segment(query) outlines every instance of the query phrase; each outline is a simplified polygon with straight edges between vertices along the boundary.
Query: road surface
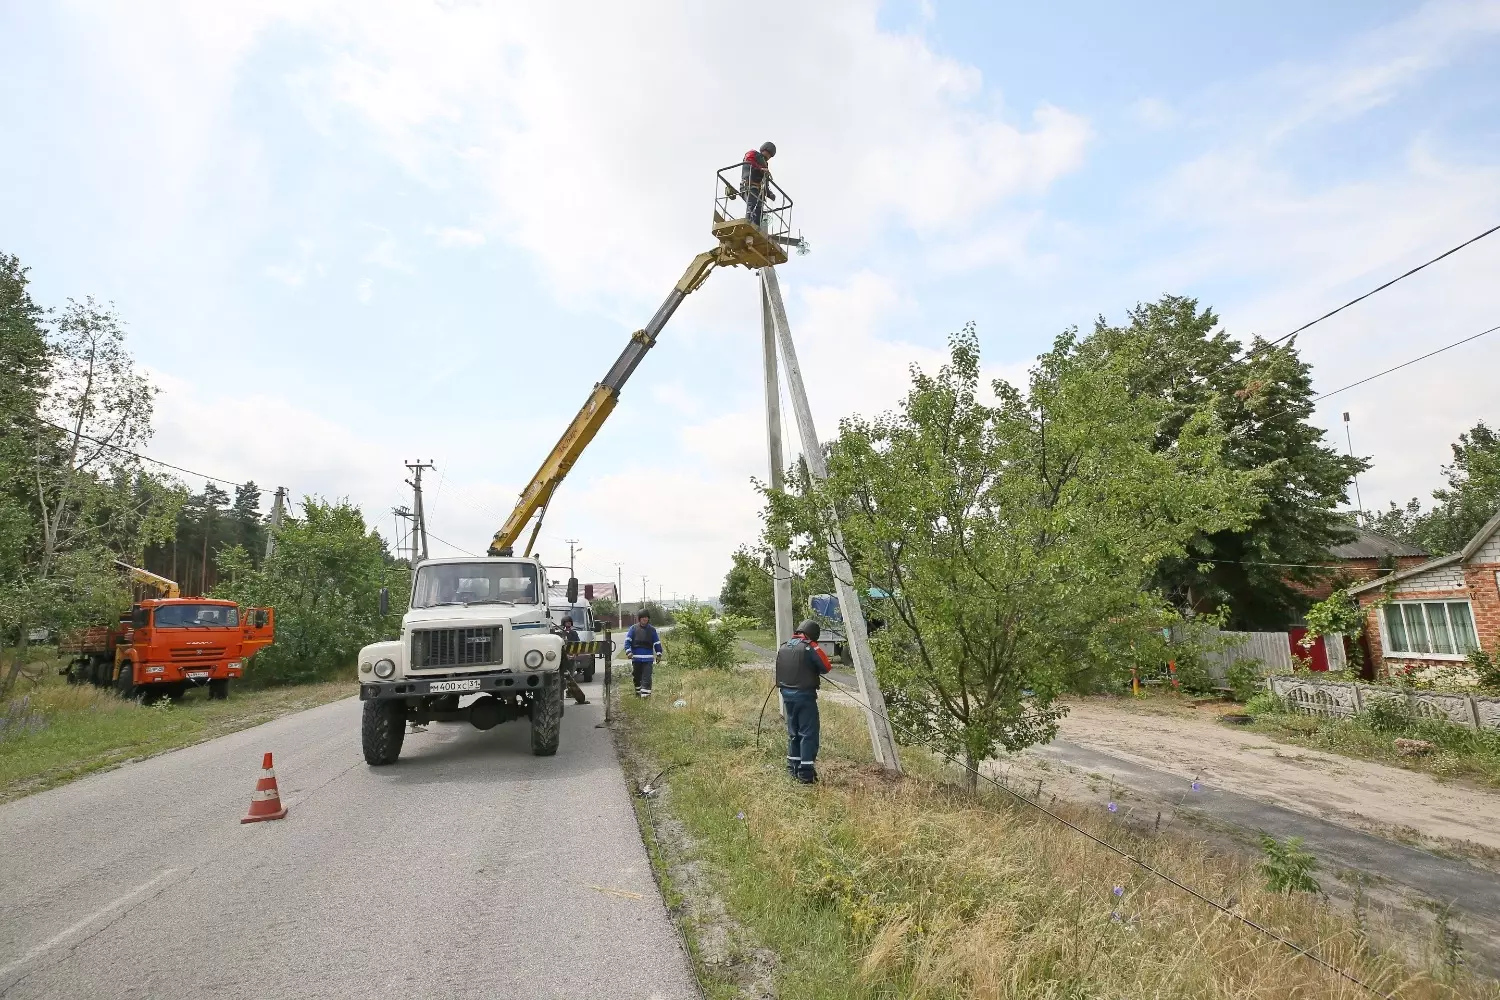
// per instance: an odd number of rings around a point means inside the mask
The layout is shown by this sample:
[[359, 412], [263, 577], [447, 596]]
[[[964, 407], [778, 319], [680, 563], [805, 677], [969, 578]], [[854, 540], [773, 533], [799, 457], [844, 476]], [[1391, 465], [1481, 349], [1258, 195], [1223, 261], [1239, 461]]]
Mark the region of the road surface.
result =
[[[378, 770], [364, 765], [359, 746], [359, 702], [338, 702], [0, 806], [4, 850], [0, 852], [0, 998], [377, 997], [630, 998], [684, 1000], [701, 996], [652, 877], [622, 773], [598, 704], [566, 709], [561, 751], [553, 759], [531, 757], [527, 724], [510, 722], [484, 734], [466, 725], [435, 725], [408, 738], [399, 763]], [[272, 751], [288, 818], [277, 822], [241, 825], [264, 751]], [[602, 697], [598, 683], [585, 686], [593, 702]]]

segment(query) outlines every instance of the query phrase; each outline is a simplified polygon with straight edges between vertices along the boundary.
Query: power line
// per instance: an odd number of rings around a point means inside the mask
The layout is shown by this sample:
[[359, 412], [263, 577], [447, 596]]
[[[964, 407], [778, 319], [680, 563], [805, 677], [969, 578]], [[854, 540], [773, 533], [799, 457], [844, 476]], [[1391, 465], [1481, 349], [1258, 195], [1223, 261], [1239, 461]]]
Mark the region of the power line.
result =
[[462, 548], [438, 536], [429, 529], [427, 533], [431, 538], [465, 555], [476, 558], [480, 558], [477, 554]]
[[79, 438], [150, 463], [189, 475], [230, 486], [238, 487], [244, 484], [199, 472], [154, 458], [119, 445], [87, 435], [38, 415], [35, 420], [71, 435], [76, 433]]
[[858, 694], [832, 678], [825, 677], [837, 688], [861, 706], [879, 715], [894, 728], [901, 730], [904, 735], [946, 760], [983, 779], [1010, 795], [1114, 854], [1172, 885], [1198, 900], [1292, 950], [1348, 981], [1385, 1000], [1396, 1000], [1391, 996], [1260, 923], [1236, 911], [1056, 813], [1032, 799], [940, 749], [918, 735], [875, 710], [859, 699]]
[[1500, 326], [1495, 326], [1418, 357], [1402, 363], [1379, 373], [1367, 377], [1326, 393], [1321, 394], [1312, 398], [1311, 402], [1316, 402], [1359, 386], [1399, 370], [1500, 330]]

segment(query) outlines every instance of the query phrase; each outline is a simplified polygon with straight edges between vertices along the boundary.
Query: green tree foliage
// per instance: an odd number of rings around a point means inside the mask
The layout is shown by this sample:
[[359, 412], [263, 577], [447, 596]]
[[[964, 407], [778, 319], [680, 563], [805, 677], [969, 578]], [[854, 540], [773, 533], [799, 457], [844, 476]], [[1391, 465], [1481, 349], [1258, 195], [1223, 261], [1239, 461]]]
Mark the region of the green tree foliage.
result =
[[[135, 563], [149, 544], [169, 537], [182, 494], [175, 484], [146, 474], [134, 454], [149, 437], [154, 389], [138, 371], [124, 344], [124, 328], [112, 309], [90, 299], [68, 302], [54, 320], [31, 301], [25, 287], [25, 272], [11, 257], [0, 262], [0, 325], [7, 350], [5, 444], [0, 450], [4, 501], [0, 505], [0, 546], [5, 562], [0, 582], [0, 639], [15, 645], [2, 686], [9, 687], [23, 661], [30, 631], [39, 627], [56, 633], [111, 618], [129, 595], [113, 564], [117, 559]], [[43, 340], [39, 365], [36, 338]]]
[[689, 668], [731, 669], [743, 659], [739, 651], [739, 639], [742, 633], [758, 624], [754, 619], [729, 613], [719, 616], [710, 605], [682, 606], [675, 611], [675, 627], [664, 641], [674, 662]]
[[1471, 429], [1460, 434], [1458, 441], [1452, 445], [1453, 462], [1442, 469], [1447, 486], [1433, 492], [1434, 507], [1424, 513], [1420, 500], [1414, 498], [1399, 508], [1393, 501], [1388, 510], [1373, 517], [1370, 527], [1374, 530], [1427, 549], [1437, 555], [1461, 550], [1500, 509], [1500, 435], [1481, 420]]
[[951, 339], [951, 360], [934, 377], [913, 369], [911, 390], [894, 415], [845, 421], [831, 450], [828, 482], [810, 487], [805, 479], [786, 494], [769, 493], [768, 542], [826, 537], [836, 510], [860, 587], [878, 587], [893, 596], [882, 602], [888, 625], [873, 638], [879, 678], [896, 722], [973, 763], [1051, 737], [1062, 712], [1054, 703], [1059, 694], [1127, 673], [1133, 663], [1167, 660], [1162, 628], [1172, 622], [1172, 610], [1146, 587], [1155, 568], [1196, 538], [1245, 527], [1259, 506], [1261, 473], [1228, 469], [1219, 456], [1225, 441], [1213, 406], [1198, 407], [1178, 423], [1171, 448], [1160, 447], [1155, 435], [1169, 409], [1163, 399], [1130, 388], [1135, 369], [1115, 352], [1085, 351], [1067, 334], [1035, 366], [1025, 392], [997, 380], [993, 406], [979, 401], [979, 349], [972, 325]]
[[[221, 582], [213, 596], [231, 599], [246, 607], [269, 606], [276, 610], [276, 643], [257, 654], [245, 676], [248, 684], [300, 683], [334, 677], [351, 667], [362, 645], [396, 635], [409, 595], [410, 569], [391, 558], [379, 533], [367, 527], [359, 509], [346, 501], [331, 503], [310, 496], [304, 499], [300, 517], [287, 517], [277, 535], [276, 553], [257, 568], [244, 547], [236, 545], [222, 550], [217, 561]], [[378, 592], [382, 586], [391, 589], [390, 615], [379, 615]]]
[[145, 554], [145, 568], [179, 582], [185, 595], [196, 595], [210, 592], [219, 582], [218, 555], [234, 546], [242, 547], [254, 567], [259, 565], [265, 552], [267, 528], [260, 511], [262, 490], [251, 480], [235, 488], [233, 501], [226, 491], [213, 482], [206, 483], [202, 493], [186, 497], [176, 517], [175, 531], [171, 539], [151, 547]]
[[1295, 892], [1316, 894], [1321, 891], [1320, 885], [1312, 875], [1317, 866], [1316, 857], [1304, 848], [1302, 838], [1293, 836], [1282, 842], [1262, 830], [1259, 836], [1264, 857], [1256, 866], [1264, 878], [1269, 892], [1290, 895]]
[[[762, 627], [773, 628], [775, 624], [775, 615], [772, 561], [769, 549], [754, 550], [742, 545], [732, 555], [732, 566], [725, 578], [720, 594], [720, 602], [724, 612], [750, 619]], [[808, 615], [808, 601], [812, 593], [807, 576], [794, 570], [791, 572], [793, 616], [800, 619]], [[826, 577], [826, 554], [822, 559]], [[831, 590], [831, 579], [825, 590]]]
[[1309, 567], [1328, 562], [1328, 547], [1353, 538], [1348, 523], [1338, 512], [1353, 476], [1368, 467], [1365, 461], [1344, 455], [1324, 442], [1324, 432], [1307, 421], [1313, 410], [1310, 367], [1299, 358], [1294, 340], [1271, 348], [1256, 337], [1247, 351], [1219, 326], [1218, 316], [1189, 297], [1169, 296], [1129, 311], [1127, 324], [1116, 328], [1100, 320], [1080, 349], [1086, 355], [1110, 359], [1123, 371], [1130, 396], [1154, 401], [1164, 409], [1154, 437], [1157, 451], [1175, 449], [1184, 430], [1203, 414], [1212, 415], [1224, 429], [1223, 461], [1232, 469], [1257, 472], [1262, 505], [1246, 525], [1199, 532], [1183, 553], [1164, 559], [1153, 581], [1181, 606], [1200, 612], [1228, 606], [1230, 628], [1257, 630], [1283, 627], [1306, 607], [1307, 599], [1287, 582], [1315, 583], [1320, 571]]

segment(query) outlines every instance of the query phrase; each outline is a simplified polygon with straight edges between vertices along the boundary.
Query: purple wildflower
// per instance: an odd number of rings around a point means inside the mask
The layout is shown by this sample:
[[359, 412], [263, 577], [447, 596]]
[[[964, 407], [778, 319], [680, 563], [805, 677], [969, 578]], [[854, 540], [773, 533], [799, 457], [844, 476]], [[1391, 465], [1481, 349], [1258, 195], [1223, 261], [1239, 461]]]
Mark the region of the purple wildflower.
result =
[[1116, 802], [1109, 802], [1107, 807], [1108, 811], [1112, 813], [1116, 812], [1118, 808]]
[[1116, 885], [1112, 891], [1114, 896], [1118, 897], [1122, 897], [1125, 891], [1123, 887]]
[[1201, 790], [1201, 783], [1196, 780], [1192, 782], [1191, 787], [1192, 791], [1196, 792]]

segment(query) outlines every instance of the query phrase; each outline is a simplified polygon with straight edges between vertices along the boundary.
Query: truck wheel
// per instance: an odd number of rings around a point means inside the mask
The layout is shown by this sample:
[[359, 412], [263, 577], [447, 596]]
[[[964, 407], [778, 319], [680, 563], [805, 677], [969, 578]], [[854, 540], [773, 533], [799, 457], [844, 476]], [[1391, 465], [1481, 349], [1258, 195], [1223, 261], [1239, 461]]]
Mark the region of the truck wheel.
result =
[[166, 686], [165, 694], [174, 705], [182, 702], [186, 695], [187, 691], [187, 687], [185, 683], [178, 682]]
[[563, 689], [561, 673], [546, 678], [531, 705], [531, 745], [533, 756], [554, 756], [559, 746], [561, 723], [563, 712]]
[[127, 700], [134, 699], [139, 692], [133, 681], [133, 665], [126, 663], [121, 665], [119, 675], [114, 680], [114, 688], [119, 697]]
[[596, 671], [596, 662], [592, 656], [582, 670], [584, 682], [593, 682]]
[[227, 700], [229, 693], [230, 681], [227, 677], [223, 679], [210, 679], [208, 683], [208, 698], [211, 700]]
[[363, 754], [368, 765], [375, 766], [391, 765], [397, 761], [403, 744], [406, 725], [406, 707], [404, 701], [394, 700], [375, 700], [364, 702], [361, 731]]

